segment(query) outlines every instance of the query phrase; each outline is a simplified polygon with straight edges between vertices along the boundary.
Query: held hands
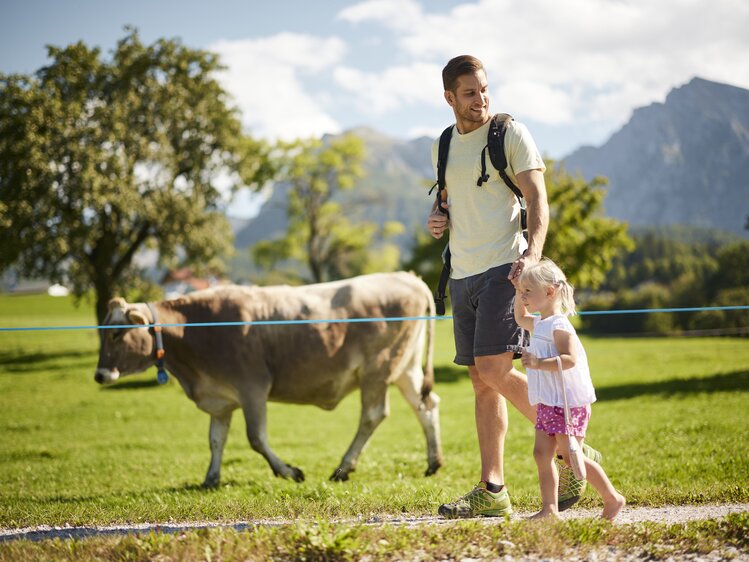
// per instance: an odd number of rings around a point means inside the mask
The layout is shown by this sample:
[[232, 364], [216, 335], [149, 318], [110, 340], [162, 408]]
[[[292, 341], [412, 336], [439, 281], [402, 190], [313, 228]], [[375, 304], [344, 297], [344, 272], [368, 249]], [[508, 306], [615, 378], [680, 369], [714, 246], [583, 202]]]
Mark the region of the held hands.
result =
[[[440, 239], [449, 226], [449, 222], [446, 215], [438, 210], [435, 205], [427, 221], [427, 227], [431, 235], [436, 239]], [[447, 203], [443, 203], [443, 206], [446, 210], [448, 207]]]
[[517, 290], [519, 288], [518, 282], [521, 274], [525, 267], [535, 264], [539, 261], [539, 257], [526, 250], [518, 259], [513, 262], [508, 277]]

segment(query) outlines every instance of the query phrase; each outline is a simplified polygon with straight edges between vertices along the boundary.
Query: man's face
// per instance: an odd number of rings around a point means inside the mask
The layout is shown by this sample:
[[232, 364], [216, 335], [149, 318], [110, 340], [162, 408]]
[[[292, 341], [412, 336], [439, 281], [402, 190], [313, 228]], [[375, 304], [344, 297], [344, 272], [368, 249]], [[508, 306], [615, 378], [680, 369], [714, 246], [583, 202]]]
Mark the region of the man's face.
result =
[[449, 105], [453, 108], [457, 118], [467, 130], [462, 132], [473, 130], [484, 124], [489, 118], [489, 94], [486, 76], [484, 70], [480, 70], [475, 73], [463, 75], [458, 78], [455, 91], [445, 91], [445, 97]]

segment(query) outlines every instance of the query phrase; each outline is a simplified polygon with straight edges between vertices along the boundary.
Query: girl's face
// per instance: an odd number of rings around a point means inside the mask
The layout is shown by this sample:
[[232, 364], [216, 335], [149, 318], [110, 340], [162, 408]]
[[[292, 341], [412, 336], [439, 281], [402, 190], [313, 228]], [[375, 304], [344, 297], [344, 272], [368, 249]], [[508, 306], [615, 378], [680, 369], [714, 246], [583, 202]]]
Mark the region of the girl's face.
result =
[[546, 308], [552, 301], [551, 296], [549, 293], [550, 288], [526, 286], [528, 285], [521, 285], [521, 297], [523, 305], [527, 308], [529, 312], [540, 312]]

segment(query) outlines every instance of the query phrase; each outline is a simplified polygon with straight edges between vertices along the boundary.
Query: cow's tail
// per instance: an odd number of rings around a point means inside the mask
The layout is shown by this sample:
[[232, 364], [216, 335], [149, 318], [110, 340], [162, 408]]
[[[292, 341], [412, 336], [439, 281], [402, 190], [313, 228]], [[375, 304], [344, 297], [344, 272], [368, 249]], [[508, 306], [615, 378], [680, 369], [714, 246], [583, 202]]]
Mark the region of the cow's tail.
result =
[[424, 368], [424, 376], [421, 393], [422, 401], [426, 406], [430, 399], [431, 391], [433, 390], [435, 381], [434, 374], [434, 366], [435, 316], [436, 312], [434, 299], [428, 287], [424, 284], [427, 305], [426, 309], [428, 317], [426, 321], [426, 356]]

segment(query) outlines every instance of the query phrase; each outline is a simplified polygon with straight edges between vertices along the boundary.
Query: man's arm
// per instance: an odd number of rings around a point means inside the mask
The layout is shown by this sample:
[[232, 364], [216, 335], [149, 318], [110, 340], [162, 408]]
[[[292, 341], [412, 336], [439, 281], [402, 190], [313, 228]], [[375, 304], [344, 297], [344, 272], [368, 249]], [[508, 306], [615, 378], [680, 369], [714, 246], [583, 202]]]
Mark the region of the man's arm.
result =
[[509, 276], [510, 280], [520, 275], [524, 265], [538, 262], [542, 254], [549, 222], [549, 211], [543, 172], [537, 168], [519, 173], [516, 177], [519, 188], [526, 202], [528, 237], [528, 249], [524, 255], [513, 263]]

